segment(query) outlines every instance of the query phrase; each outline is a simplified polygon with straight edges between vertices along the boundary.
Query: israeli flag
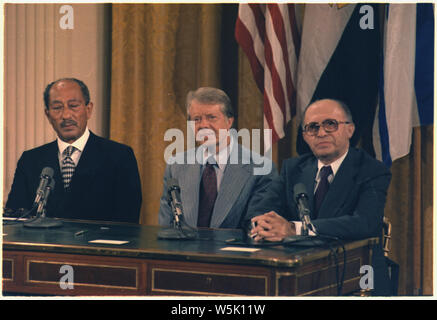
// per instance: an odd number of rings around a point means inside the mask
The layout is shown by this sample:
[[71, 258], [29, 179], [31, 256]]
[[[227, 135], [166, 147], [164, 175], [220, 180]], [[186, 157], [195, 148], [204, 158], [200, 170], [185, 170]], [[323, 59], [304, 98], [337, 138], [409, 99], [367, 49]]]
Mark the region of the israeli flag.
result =
[[434, 11], [433, 4], [424, 3], [420, 4], [387, 4], [385, 17], [384, 44], [381, 62], [382, 62], [379, 85], [379, 103], [375, 118], [373, 133], [376, 156], [388, 166], [391, 166], [393, 161], [408, 154], [410, 150], [413, 127], [432, 124], [433, 120], [434, 72]]

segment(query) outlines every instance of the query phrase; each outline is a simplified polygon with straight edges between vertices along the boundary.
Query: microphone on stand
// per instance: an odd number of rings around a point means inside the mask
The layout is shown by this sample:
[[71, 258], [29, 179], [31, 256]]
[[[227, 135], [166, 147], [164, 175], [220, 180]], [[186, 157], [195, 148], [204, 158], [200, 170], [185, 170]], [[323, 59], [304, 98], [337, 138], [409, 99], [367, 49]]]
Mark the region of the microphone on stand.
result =
[[40, 176], [40, 182], [36, 192], [36, 194], [34, 202], [34, 206], [38, 206], [40, 202], [44, 197], [45, 191], [46, 193], [46, 188], [50, 181], [53, 177], [54, 171], [51, 167], [46, 167], [44, 168], [43, 168], [41, 173]]
[[185, 222], [183, 212], [182, 202], [180, 196], [180, 188], [177, 179], [168, 179], [168, 203], [172, 209], [173, 215], [172, 227], [165, 229], [161, 230], [158, 234], [158, 239], [195, 239], [197, 236], [195, 229], [190, 226]]
[[5, 207], [4, 210], [3, 216], [8, 218], [8, 214], [12, 216], [10, 223], [15, 223], [24, 218], [28, 216], [40, 205], [41, 201], [45, 196], [46, 188], [49, 183], [52, 179], [54, 171], [51, 167], [44, 167], [41, 172], [39, 185], [36, 191], [36, 195], [31, 208], [29, 209], [21, 208], [17, 210], [10, 209]]
[[176, 224], [180, 223], [180, 220], [183, 215], [183, 211], [182, 204], [180, 197], [180, 188], [176, 179], [170, 179], [169, 181], [168, 194], [168, 201], [171, 207], [174, 214], [174, 219], [173, 223]]
[[37, 211], [37, 214], [41, 215], [45, 213], [45, 209], [50, 193], [54, 188], [55, 184], [55, 181], [52, 179], [49, 184], [45, 187], [44, 194], [39, 203]]
[[328, 245], [330, 249], [334, 256], [335, 260], [336, 267], [338, 271], [338, 268], [337, 253], [329, 243], [329, 241], [334, 241], [338, 243], [338, 245], [342, 247], [343, 253], [343, 273], [340, 280], [337, 270], [337, 284], [338, 295], [341, 295], [346, 267], [347, 260], [346, 259], [346, 252], [345, 247], [342, 241], [338, 238], [334, 236], [324, 235], [317, 232], [315, 227], [312, 223], [310, 217], [310, 211], [309, 207], [308, 198], [305, 185], [303, 183], [299, 183], [295, 185], [293, 190], [296, 203], [297, 203], [299, 213], [302, 223], [302, 235], [306, 235], [310, 238], [314, 238], [308, 235], [308, 230], [312, 231], [318, 237], [317, 241], [311, 241], [316, 245], [322, 244], [324, 245]]
[[302, 223], [301, 235], [308, 236], [308, 229], [316, 233], [315, 228], [312, 223], [310, 217], [310, 211], [309, 207], [308, 198], [305, 185], [303, 183], [299, 183], [294, 186], [293, 191], [296, 203], [297, 203], [299, 215]]
[[41, 194], [41, 196], [38, 205], [37, 214], [35, 218], [31, 220], [24, 223], [23, 226], [33, 228], [47, 228], [58, 227], [62, 226], [62, 222], [58, 220], [51, 218], [46, 217], [46, 205], [51, 191], [54, 190], [55, 182], [53, 178], [51, 178], [50, 181]]

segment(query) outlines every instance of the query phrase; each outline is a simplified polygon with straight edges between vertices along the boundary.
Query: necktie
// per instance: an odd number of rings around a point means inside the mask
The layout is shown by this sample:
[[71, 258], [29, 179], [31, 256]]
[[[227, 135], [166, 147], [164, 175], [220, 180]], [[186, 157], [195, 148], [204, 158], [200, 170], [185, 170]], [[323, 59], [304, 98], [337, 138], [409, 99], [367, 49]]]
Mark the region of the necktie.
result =
[[217, 196], [217, 179], [215, 170], [213, 164], [207, 163], [203, 171], [200, 187], [199, 200], [199, 205], [198, 218], [197, 227], [209, 227], [214, 206], [215, 201]]
[[63, 155], [64, 157], [62, 161], [62, 167], [61, 169], [63, 182], [64, 184], [64, 188], [68, 188], [74, 172], [75, 168], [75, 164], [71, 156], [74, 152], [76, 148], [72, 146], [69, 146], [64, 150]]
[[320, 207], [327, 192], [328, 192], [329, 186], [328, 176], [333, 173], [332, 170], [331, 166], [323, 166], [320, 171], [320, 180], [315, 193], [314, 198], [314, 218], [317, 218]]

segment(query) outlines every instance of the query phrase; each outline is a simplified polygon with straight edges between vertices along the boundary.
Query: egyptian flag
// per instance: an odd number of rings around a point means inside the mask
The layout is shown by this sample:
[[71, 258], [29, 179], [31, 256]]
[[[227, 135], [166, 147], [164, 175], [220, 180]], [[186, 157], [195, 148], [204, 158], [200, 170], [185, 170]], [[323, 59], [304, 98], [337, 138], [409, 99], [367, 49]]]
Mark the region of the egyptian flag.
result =
[[421, 4], [387, 4], [385, 12], [384, 45], [382, 51], [383, 58], [381, 62], [379, 89], [379, 100], [378, 111], [375, 117], [373, 142], [376, 156], [388, 166], [395, 160], [408, 154], [410, 150], [412, 133], [412, 128], [417, 126], [433, 124], [434, 72], [434, 15], [433, 4]]
[[[312, 102], [319, 99], [330, 98], [340, 100], [347, 104], [351, 110], [356, 129], [350, 145], [355, 145], [360, 139], [365, 131], [370, 128], [370, 137], [377, 101], [378, 83], [380, 60], [380, 33], [378, 4], [348, 4], [344, 5], [316, 4], [306, 4], [302, 30], [302, 39], [298, 64], [297, 85], [297, 117], [299, 122], [305, 108]], [[310, 151], [302, 136], [301, 126], [299, 126], [297, 141], [297, 152], [301, 154]]]

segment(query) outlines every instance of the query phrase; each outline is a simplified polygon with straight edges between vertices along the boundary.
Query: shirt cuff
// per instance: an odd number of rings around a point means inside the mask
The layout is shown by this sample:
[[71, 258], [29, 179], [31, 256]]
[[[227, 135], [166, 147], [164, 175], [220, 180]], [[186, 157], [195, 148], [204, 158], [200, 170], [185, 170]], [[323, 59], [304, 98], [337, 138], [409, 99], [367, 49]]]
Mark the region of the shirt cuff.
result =
[[[292, 221], [292, 223], [294, 223], [296, 230], [296, 235], [301, 235], [301, 231], [302, 223], [301, 221]], [[313, 236], [317, 235], [311, 230], [308, 230], [308, 235]]]

